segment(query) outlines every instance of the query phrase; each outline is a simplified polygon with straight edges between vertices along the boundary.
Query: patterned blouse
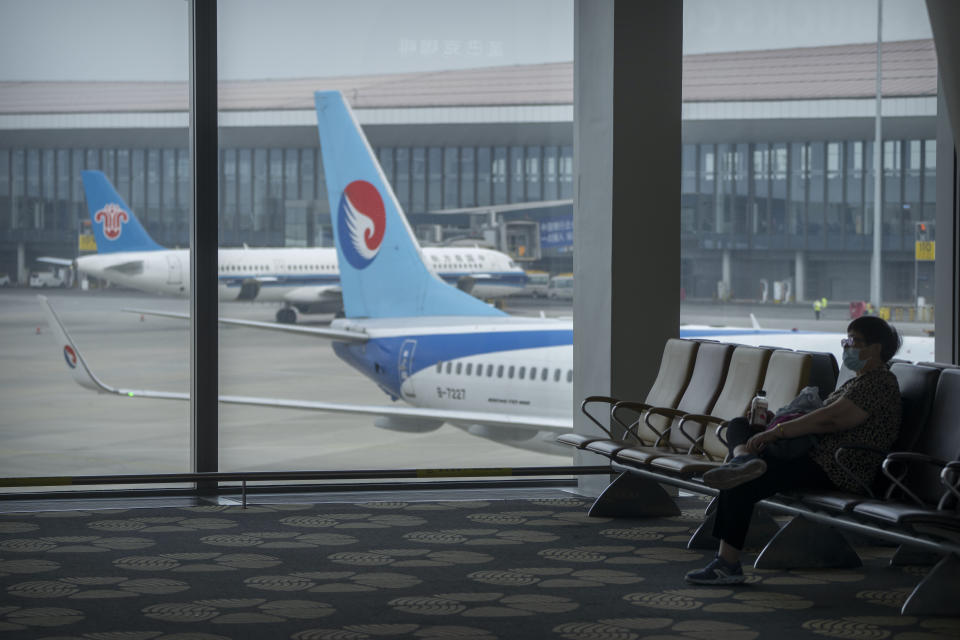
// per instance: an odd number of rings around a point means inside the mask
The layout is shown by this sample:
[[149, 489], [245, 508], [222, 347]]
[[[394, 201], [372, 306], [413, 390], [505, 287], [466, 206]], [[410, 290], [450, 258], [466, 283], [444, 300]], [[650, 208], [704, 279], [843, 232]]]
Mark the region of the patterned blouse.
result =
[[[864, 445], [889, 451], [898, 435], [901, 423], [901, 398], [897, 379], [885, 365], [848, 380], [825, 400], [824, 407], [845, 397], [870, 415], [863, 423], [851, 429], [821, 435], [818, 442], [810, 452], [810, 457], [823, 468], [832, 482], [841, 489], [856, 493], [864, 493], [863, 488], [850, 478], [834, 459], [834, 450], [843, 445]], [[860, 450], [849, 450], [841, 454], [841, 458], [851, 471], [867, 486], [871, 486], [880, 467], [880, 460], [877, 454]]]

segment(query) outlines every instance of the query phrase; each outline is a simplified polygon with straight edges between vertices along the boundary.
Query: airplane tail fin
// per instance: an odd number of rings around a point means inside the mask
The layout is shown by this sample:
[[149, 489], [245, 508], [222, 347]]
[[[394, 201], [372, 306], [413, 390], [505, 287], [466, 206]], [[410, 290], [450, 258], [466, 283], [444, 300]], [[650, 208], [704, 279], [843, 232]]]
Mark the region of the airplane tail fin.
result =
[[131, 210], [123, 200], [104, 173], [100, 171], [90, 170], [81, 172], [89, 213], [97, 247], [99, 253], [112, 253], [130, 251], [147, 251], [160, 250], [164, 248], [152, 239]]
[[494, 316], [504, 314], [480, 300], [443, 282], [426, 267], [418, 244], [392, 189], [354, 115], [339, 91], [315, 92], [320, 142], [337, 252], [344, 306], [347, 317]]

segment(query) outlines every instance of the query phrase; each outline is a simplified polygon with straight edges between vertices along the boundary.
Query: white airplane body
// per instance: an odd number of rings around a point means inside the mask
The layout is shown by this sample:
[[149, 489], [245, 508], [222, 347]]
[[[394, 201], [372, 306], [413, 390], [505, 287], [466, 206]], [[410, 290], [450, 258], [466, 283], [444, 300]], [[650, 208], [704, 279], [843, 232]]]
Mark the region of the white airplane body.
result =
[[[448, 423], [476, 435], [521, 448], [569, 456], [569, 449], [555, 443], [556, 435], [572, 430], [573, 331], [571, 319], [514, 318], [441, 281], [421, 250], [357, 122], [339, 92], [318, 92], [315, 97], [331, 207], [345, 316], [334, 320], [329, 329], [278, 325], [220, 318], [220, 323], [282, 331], [331, 339], [335, 353], [395, 400], [403, 399], [409, 406], [384, 407], [315, 401], [229, 396], [220, 396], [223, 403], [293, 408], [375, 416], [377, 426], [401, 431], [426, 432]], [[760, 329], [754, 322], [754, 328], [736, 329], [690, 326], [680, 327], [680, 337], [714, 339], [729, 342], [841, 353], [839, 334]], [[185, 393], [114, 388], [96, 378], [48, 304], [49, 323], [62, 345], [63, 356], [76, 381], [84, 387], [125, 397], [188, 399]], [[933, 360], [933, 340], [928, 338], [907, 339], [910, 360]], [[221, 275], [227, 257], [257, 250], [221, 250]], [[184, 314], [158, 313], [179, 318]]]
[[[98, 171], [83, 171], [82, 176], [98, 253], [76, 258], [76, 266], [80, 273], [146, 292], [189, 297], [190, 267], [189, 251], [184, 249], [166, 249], [155, 243], [103, 173]], [[334, 248], [244, 248], [221, 248], [218, 253], [219, 300], [224, 301], [257, 301], [282, 303], [286, 306], [276, 314], [279, 322], [295, 322], [297, 309], [302, 313], [330, 313], [338, 311], [342, 304], [337, 254]], [[497, 251], [476, 247], [423, 247], [423, 259], [430, 269], [445, 281], [483, 299], [504, 297], [523, 291], [527, 275], [509, 256]], [[55, 258], [40, 258], [44, 262], [69, 265], [71, 261]]]

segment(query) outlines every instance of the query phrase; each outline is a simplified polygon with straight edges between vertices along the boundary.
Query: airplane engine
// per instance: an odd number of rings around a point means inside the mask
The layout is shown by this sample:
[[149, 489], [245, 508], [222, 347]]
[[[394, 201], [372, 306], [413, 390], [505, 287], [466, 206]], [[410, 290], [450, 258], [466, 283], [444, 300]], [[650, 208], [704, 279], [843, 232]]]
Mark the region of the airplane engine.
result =
[[443, 421], [424, 419], [391, 417], [383, 416], [375, 418], [374, 423], [377, 427], [387, 430], [410, 433], [424, 433], [437, 430], [443, 423]]
[[470, 276], [461, 276], [457, 281], [457, 288], [467, 293], [472, 293], [473, 290], [476, 283], [476, 279]]
[[258, 295], [262, 284], [258, 281], [253, 279], [247, 279], [242, 282], [239, 294], [236, 299], [246, 301], [253, 301]]

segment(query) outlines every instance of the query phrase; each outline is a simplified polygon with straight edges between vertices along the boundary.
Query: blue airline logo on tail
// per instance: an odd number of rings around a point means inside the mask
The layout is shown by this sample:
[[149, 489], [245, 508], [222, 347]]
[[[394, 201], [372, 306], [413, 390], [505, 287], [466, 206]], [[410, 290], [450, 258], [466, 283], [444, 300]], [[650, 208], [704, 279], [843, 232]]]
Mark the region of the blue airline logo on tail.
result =
[[115, 241], [120, 237], [125, 223], [129, 222], [130, 216], [117, 203], [109, 203], [94, 214], [94, 222], [102, 225], [101, 231], [108, 241]]
[[338, 209], [338, 228], [339, 236], [344, 239], [341, 246], [344, 256], [355, 269], [363, 269], [369, 265], [378, 254], [384, 238], [386, 227], [385, 209], [382, 197], [374, 185], [364, 180], [356, 180], [345, 186]]
[[92, 170], [81, 171], [81, 176], [85, 192], [88, 210], [97, 247], [99, 253], [107, 253], [162, 250], [163, 248], [152, 239], [103, 172]]

